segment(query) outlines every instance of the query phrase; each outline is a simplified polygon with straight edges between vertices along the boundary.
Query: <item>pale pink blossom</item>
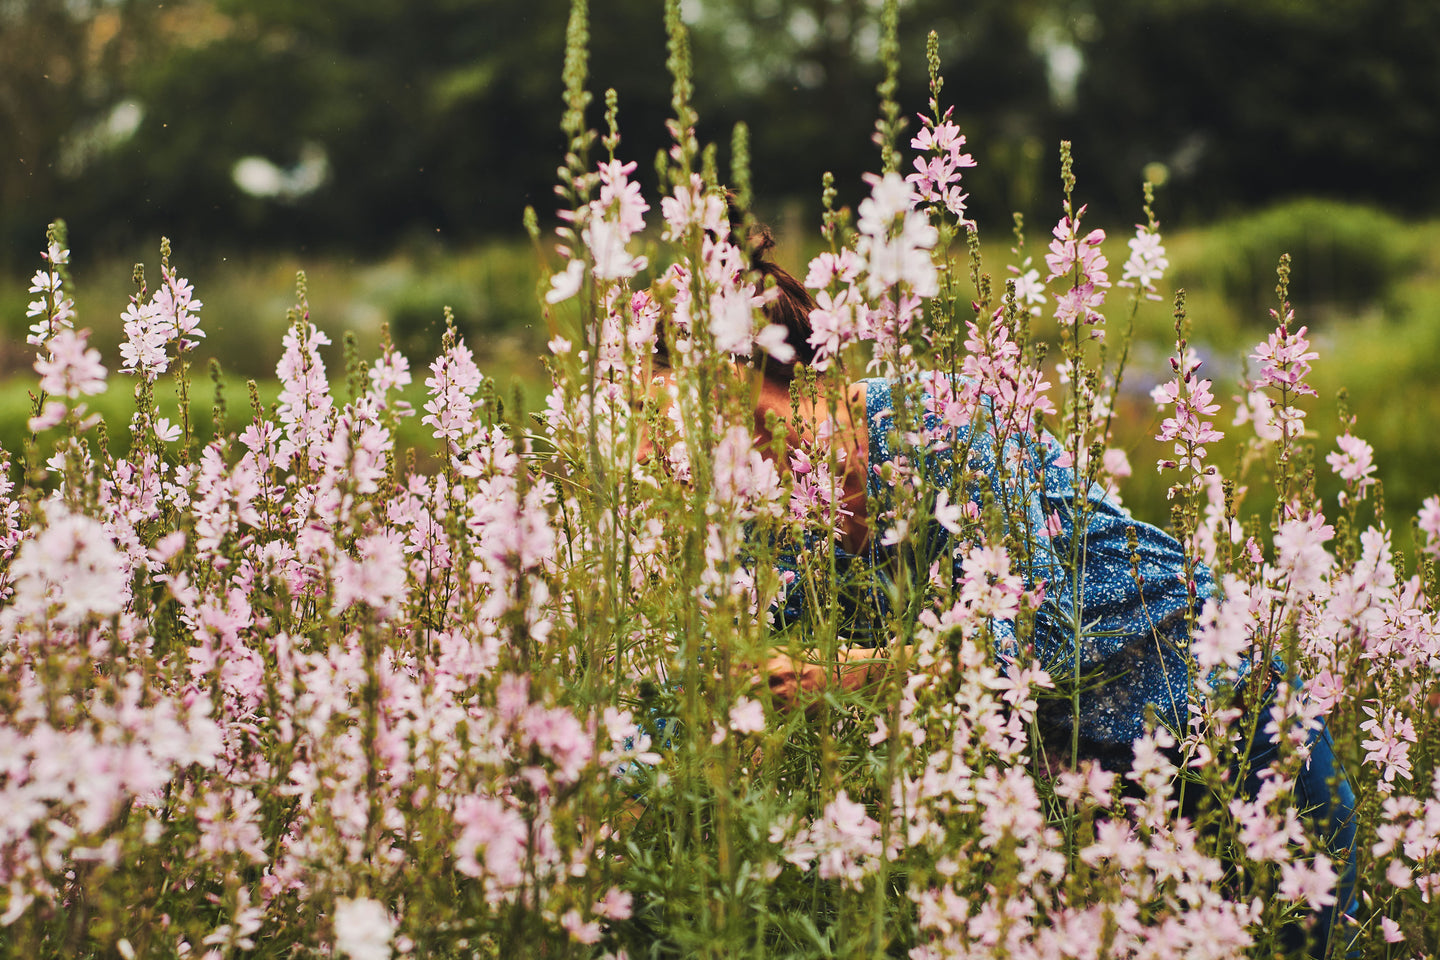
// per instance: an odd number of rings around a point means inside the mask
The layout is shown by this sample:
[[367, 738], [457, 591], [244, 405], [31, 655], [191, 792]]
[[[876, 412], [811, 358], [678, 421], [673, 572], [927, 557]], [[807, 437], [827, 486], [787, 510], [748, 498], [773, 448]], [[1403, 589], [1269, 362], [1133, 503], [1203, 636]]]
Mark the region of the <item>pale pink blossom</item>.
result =
[[1327, 455], [1326, 460], [1334, 472], [1349, 484], [1359, 497], [1363, 499], [1367, 488], [1375, 483], [1374, 475], [1376, 468], [1373, 458], [1373, 449], [1365, 440], [1352, 436], [1348, 432], [1336, 438], [1337, 445], [1340, 449]]
[[763, 731], [765, 727], [765, 712], [762, 704], [758, 701], [742, 696], [735, 703], [730, 709], [729, 713], [730, 729], [738, 734], [755, 733]]
[[1081, 322], [1094, 325], [1104, 318], [1098, 311], [1104, 302], [1106, 289], [1111, 285], [1107, 273], [1108, 261], [1101, 249], [1106, 233], [1097, 228], [1081, 236], [1080, 223], [1086, 209], [1083, 205], [1073, 216], [1068, 214], [1062, 217], [1053, 230], [1053, 238], [1045, 258], [1050, 271], [1047, 280], [1066, 279], [1070, 287], [1056, 297], [1056, 320], [1061, 323]]
[[392, 943], [397, 927], [395, 920], [383, 904], [368, 898], [361, 897], [353, 899], [343, 898], [337, 901], [334, 912], [335, 950], [337, 954], [350, 960], [389, 960], [392, 955]]
[[634, 895], [617, 887], [610, 887], [603, 898], [594, 904], [592, 911], [596, 916], [611, 920], [626, 920], [632, 915]]
[[685, 239], [690, 229], [696, 226], [717, 236], [725, 230], [725, 203], [718, 194], [707, 192], [700, 174], [692, 174], [688, 184], [677, 184], [672, 195], [661, 199], [661, 212], [666, 225], [662, 238], [671, 241], [681, 241]]
[[1360, 724], [1361, 730], [1372, 735], [1360, 743], [1366, 752], [1364, 760], [1380, 767], [1383, 772], [1382, 791], [1392, 791], [1395, 778], [1412, 779], [1413, 775], [1409, 753], [1410, 745], [1418, 741], [1412, 720], [1392, 707], [1381, 707], [1378, 703], [1373, 706], [1367, 703], [1362, 708], [1368, 718]]
[[1430, 496], [1425, 499], [1419, 512], [1417, 522], [1420, 531], [1423, 535], [1423, 549], [1428, 553], [1435, 556], [1440, 556], [1440, 496]]
[[392, 616], [403, 602], [406, 594], [407, 572], [402, 535], [397, 531], [381, 531], [358, 539], [355, 548], [358, 558], [342, 555], [335, 565], [333, 610], [339, 613], [355, 603], [364, 603], [383, 619]]
[[860, 337], [862, 329], [858, 319], [856, 298], [851, 289], [846, 289], [833, 296], [826, 290], [821, 289], [816, 296], [817, 307], [810, 314], [811, 332], [807, 342], [815, 351], [814, 365], [821, 370], [828, 368], [834, 357], [838, 356], [844, 346]]
[[129, 577], [125, 558], [116, 547], [100, 522], [82, 514], [74, 513], [56, 501], [46, 505], [46, 523], [33, 538], [21, 543], [9, 572], [15, 593], [13, 605], [0, 618], [28, 618], [36, 624], [49, 621], [61, 626], [76, 626], [91, 616], [108, 617], [122, 612], [129, 596]]
[[848, 888], [860, 890], [866, 876], [875, 869], [882, 850], [879, 835], [881, 825], [868, 815], [864, 806], [850, 799], [846, 791], [841, 790], [833, 801], [826, 805], [820, 818], [808, 828], [802, 830], [787, 847], [785, 859], [804, 868], [816, 862], [820, 878], [839, 880]]
[[1149, 299], [1154, 300], [1160, 299], [1156, 291], [1156, 283], [1163, 275], [1169, 264], [1163, 244], [1157, 230], [1149, 224], [1138, 224], [1135, 236], [1128, 241], [1131, 253], [1123, 267], [1122, 278], [1117, 285], [1124, 287], [1135, 287]]
[[550, 280], [550, 288], [545, 295], [546, 302], [552, 304], [560, 303], [573, 297], [580, 291], [584, 277], [584, 262], [577, 258], [569, 261], [565, 269], [553, 275]]
[[925, 215], [912, 209], [910, 188], [897, 174], [891, 173], [881, 177], [867, 175], [866, 180], [872, 187], [871, 195], [859, 203], [857, 227], [861, 233], [855, 250], [865, 264], [868, 294], [875, 296], [902, 284], [917, 297], [932, 297], [938, 293], [938, 278], [930, 252], [938, 239], [938, 234]]
[[1282, 325], [1274, 330], [1265, 342], [1256, 346], [1250, 357], [1261, 365], [1258, 387], [1272, 387], [1296, 394], [1316, 395], [1314, 391], [1305, 380], [1311, 370], [1310, 361], [1318, 358], [1318, 353], [1311, 351], [1305, 325], [1292, 332]]
[[824, 291], [837, 281], [848, 286], [855, 282], [863, 268], [863, 262], [858, 258], [853, 250], [847, 248], [841, 250], [838, 254], [827, 251], [820, 253], [810, 262], [804, 285], [812, 290]]
[[601, 936], [602, 931], [598, 921], [585, 921], [577, 909], [572, 908], [564, 913], [560, 920], [561, 927], [577, 942], [589, 945], [597, 943]]
[[1039, 317], [1047, 298], [1045, 282], [1041, 279], [1039, 270], [1031, 265], [1033, 258], [1027, 256], [1019, 266], [1011, 264], [1006, 267], [1013, 275], [1015, 302], [1029, 312], [1032, 317]]
[[39, 387], [48, 394], [75, 399], [82, 395], [97, 395], [106, 389], [106, 368], [101, 364], [99, 351], [88, 347], [89, 330], [61, 329], [45, 343], [49, 356], [45, 358], [37, 358], [34, 365], [41, 378]]
[[915, 185], [916, 200], [936, 204], [941, 204], [963, 224], [970, 222], [966, 215], [966, 203], [968, 196], [960, 187], [962, 170], [976, 166], [973, 156], [962, 151], [967, 139], [950, 119], [952, 107], [938, 120], [921, 114], [922, 129], [910, 142], [911, 149], [932, 155], [928, 158], [915, 158], [913, 162], [915, 172], [905, 179]]
[[1315, 854], [1312, 860], [1294, 860], [1282, 861], [1280, 867], [1281, 879], [1278, 893], [1281, 897], [1306, 904], [1311, 911], [1317, 911], [1336, 904], [1335, 890], [1337, 875], [1330, 859], [1322, 854]]
[[1158, 387], [1155, 397], [1158, 406], [1174, 405], [1174, 414], [1165, 419], [1156, 435], [1157, 441], [1173, 443], [1174, 459], [1161, 459], [1158, 463], [1159, 469], [1176, 469], [1191, 476], [1191, 483], [1199, 486], [1201, 479], [1214, 469], [1206, 463], [1207, 445], [1223, 439], [1223, 434], [1209, 418], [1220, 409], [1211, 392], [1211, 381], [1194, 376], [1200, 362], [1187, 354], [1183, 362], [1172, 357], [1171, 363], [1177, 374], [1176, 378]]

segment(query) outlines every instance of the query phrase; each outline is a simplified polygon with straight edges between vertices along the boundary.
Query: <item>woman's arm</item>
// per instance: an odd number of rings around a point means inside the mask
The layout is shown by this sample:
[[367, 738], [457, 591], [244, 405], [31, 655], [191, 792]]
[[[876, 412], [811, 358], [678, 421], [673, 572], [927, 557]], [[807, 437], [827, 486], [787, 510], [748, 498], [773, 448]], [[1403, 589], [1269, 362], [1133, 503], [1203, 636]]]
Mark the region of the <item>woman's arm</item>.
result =
[[[876, 648], [847, 647], [836, 651], [836, 661], [823, 663], [796, 657], [786, 650], [773, 648], [765, 665], [765, 676], [769, 691], [777, 706], [783, 710], [790, 710], [803, 701], [808, 712], [818, 707], [820, 696], [826, 689], [836, 687], [845, 692], [860, 692], [879, 683], [887, 674], [898, 668], [889, 650]], [[904, 659], [908, 662], [913, 651], [907, 645]]]

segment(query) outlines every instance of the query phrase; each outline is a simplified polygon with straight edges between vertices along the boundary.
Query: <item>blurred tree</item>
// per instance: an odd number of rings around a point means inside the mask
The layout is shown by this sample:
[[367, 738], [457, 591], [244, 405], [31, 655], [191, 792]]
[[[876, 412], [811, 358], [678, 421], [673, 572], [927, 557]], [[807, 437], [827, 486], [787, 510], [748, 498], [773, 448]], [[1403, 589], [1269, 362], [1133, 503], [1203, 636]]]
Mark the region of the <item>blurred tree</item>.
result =
[[1440, 46], [1440, 3], [1422, 0], [1072, 0], [1064, 8], [1064, 26], [1084, 62], [1068, 124], [1081, 144], [1085, 170], [1111, 192], [1134, 180], [1147, 163], [1162, 163], [1177, 184], [1171, 199], [1202, 219], [1291, 196], [1321, 196], [1378, 202], [1400, 212], [1434, 211], [1440, 203], [1440, 183], [1431, 172], [1440, 143], [1440, 76], [1435, 53]]
[[[804, 198], [815, 207], [823, 171], [834, 171], [843, 201], [854, 201], [862, 192], [861, 174], [878, 167], [879, 155], [871, 140], [878, 111], [876, 87], [882, 76], [879, 61], [881, 2], [871, 0], [705, 0], [694, 19], [700, 113], [711, 121], [716, 135], [738, 120], [748, 121], [753, 133], [752, 151], [758, 193]], [[1049, 5], [1041, 0], [977, 0], [961, 5], [935, 0], [903, 2], [900, 29], [902, 64], [900, 101], [909, 121], [905, 141], [918, 127], [916, 113], [926, 109], [928, 86], [924, 55], [926, 34], [933, 29], [939, 34], [946, 87], [941, 100], [955, 106], [956, 119], [992, 161], [971, 174], [982, 213], [1008, 218], [1011, 208], [1028, 208], [1036, 198], [1035, 159], [1051, 113], [1042, 61], [1029, 39], [1038, 15]]]
[[274, 0], [215, 0], [212, 13], [225, 24], [208, 43], [187, 45], [135, 74], [137, 95], [154, 106], [130, 146], [133, 191], [146, 222], [182, 222], [203, 241], [222, 223], [231, 243], [274, 239], [365, 248], [389, 245], [404, 234], [473, 233], [475, 228], [517, 224], [523, 201], [544, 196], [558, 156], [558, 67], [566, 4], [561, 0], [477, 4], [469, 0], [312, 0], [304, 5]]
[[[557, 130], [565, 0], [172, 0], [0, 0], [0, 124], [14, 147], [0, 168], [0, 260], [28, 264], [46, 219], [67, 216], [78, 244], [121, 246], [163, 230], [188, 248], [307, 244], [370, 251], [417, 238], [463, 238], [516, 229], [526, 202], [548, 215], [562, 143]], [[1084, 198], [1131, 210], [1147, 167], [1185, 186], [1165, 202], [1170, 223], [1182, 201], [1202, 215], [1303, 192], [1379, 200], [1399, 210], [1435, 209], [1440, 186], [1428, 172], [1438, 137], [1440, 4], [1423, 0], [903, 0], [901, 103], [913, 130], [926, 102], [924, 33], [940, 32], [945, 92], [982, 165], [969, 174], [981, 222], [1007, 224], [1010, 209], [1049, 213], [1055, 197], [1054, 142], [1074, 138]], [[862, 172], [873, 168], [880, 0], [684, 0], [693, 39], [702, 138], [728, 146], [734, 121], [750, 124], [756, 192], [763, 202], [799, 197], [813, 214], [822, 171], [834, 170], [844, 203], [859, 198]], [[664, 146], [669, 94], [660, 0], [591, 0], [593, 121], [600, 123], [599, 93], [612, 85], [620, 93], [623, 156], [652, 182], [654, 153]]]
[[138, 120], [139, 106], [125, 99], [121, 80], [125, 67], [151, 52], [149, 26], [155, 15], [154, 5], [136, 0], [5, 0], [0, 3], [0, 128], [6, 153], [0, 159], [0, 269], [9, 266], [23, 241], [27, 265], [42, 241], [44, 224], [59, 212], [51, 208], [72, 176], [132, 132]]

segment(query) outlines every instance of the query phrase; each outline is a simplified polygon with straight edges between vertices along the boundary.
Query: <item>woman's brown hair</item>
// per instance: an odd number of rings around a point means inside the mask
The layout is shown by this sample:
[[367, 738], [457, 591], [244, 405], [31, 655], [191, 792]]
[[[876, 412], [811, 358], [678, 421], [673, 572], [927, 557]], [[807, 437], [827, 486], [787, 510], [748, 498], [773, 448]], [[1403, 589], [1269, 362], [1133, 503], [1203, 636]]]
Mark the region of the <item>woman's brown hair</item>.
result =
[[[809, 316], [818, 304], [798, 279], [768, 257], [776, 241], [768, 227], [756, 223], [745, 228], [745, 215], [738, 207], [734, 193], [726, 191], [727, 211], [731, 228], [729, 241], [746, 253], [748, 269], [759, 275], [755, 285], [757, 294], [773, 286], [777, 293], [762, 308], [768, 321], [783, 327], [786, 332], [785, 341], [794, 351], [794, 360], [784, 363], [767, 354], [754, 355], [751, 360], [762, 369], [764, 376], [786, 383], [793, 379], [796, 365], [808, 366], [814, 361], [815, 349], [809, 342], [812, 331]], [[669, 359], [664, 337], [657, 338], [655, 362], [668, 366]]]
[[[761, 276], [756, 287], [763, 289], [774, 286], [776, 296], [762, 308], [768, 320], [785, 328], [787, 344], [794, 350], [795, 356], [791, 363], [782, 363], [768, 354], [763, 357], [763, 371], [766, 376], [787, 382], [793, 378], [795, 365], [809, 366], [814, 361], [815, 349], [809, 342], [812, 331], [809, 315], [818, 306], [810, 293], [798, 279], [766, 256], [776, 243], [769, 229], [761, 225], [753, 225], [748, 232], [747, 242], [739, 246], [748, 251], [750, 268]], [[739, 216], [732, 203], [732, 216]]]

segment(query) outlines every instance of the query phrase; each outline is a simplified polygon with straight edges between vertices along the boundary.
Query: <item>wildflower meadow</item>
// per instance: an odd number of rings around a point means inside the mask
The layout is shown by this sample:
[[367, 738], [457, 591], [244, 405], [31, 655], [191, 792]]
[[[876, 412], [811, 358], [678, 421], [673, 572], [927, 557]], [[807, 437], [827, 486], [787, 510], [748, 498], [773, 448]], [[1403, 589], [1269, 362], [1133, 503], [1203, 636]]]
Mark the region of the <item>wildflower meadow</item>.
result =
[[[766, 443], [753, 430], [762, 359], [794, 359], [742, 250], [751, 187], [744, 128], [736, 129], [728, 171], [696, 140], [688, 46], [677, 0], [665, 4], [674, 105], [658, 197], [642, 193], [611, 95], [599, 131], [589, 127], [585, 0], [569, 19], [557, 233], [526, 220], [551, 268], [535, 307], [549, 327], [550, 394], [540, 411], [498, 391], [451, 326], [440, 354], [418, 369], [392, 345], [328, 371], [319, 349], [330, 342], [299, 284], [272, 404], [215, 388], [189, 359], [205, 336], [203, 297], [182, 275], [184, 250], [162, 249], [158, 272], [139, 270], [119, 357], [101, 357], [72, 306], [64, 225], [51, 227], [29, 308], [36, 380], [30, 442], [0, 458], [0, 945], [25, 957], [914, 957], [1239, 957], [1307, 954], [1303, 934], [1316, 912], [1338, 913], [1329, 954], [1411, 958], [1440, 954], [1439, 496], [1414, 518], [1413, 556], [1396, 551], [1363, 422], [1351, 422], [1335, 449], [1315, 449], [1306, 430], [1316, 352], [1288, 300], [1288, 259], [1278, 260], [1276, 302], [1239, 397], [1218, 396], [1192, 348], [1183, 294], [1162, 293], [1167, 253], [1147, 189], [1124, 265], [1108, 263], [1064, 144], [1059, 162], [1064, 204], [1038, 240], [1017, 220], [1011, 263], [982, 265], [963, 175], [985, 156], [952, 122], [932, 46], [929, 110], [907, 119], [894, 101], [896, 3], [886, 4], [876, 169], [853, 216], [825, 183], [824, 250], [804, 268], [815, 357], [792, 381], [793, 417], [770, 415]], [[1154, 712], [1124, 765], [1104, 764], [1045, 717], [1078, 714], [1090, 625], [1075, 621], [1064, 657], [1035, 639], [1054, 587], [1036, 564], [1084, 564], [1057, 517], [980, 489], [966, 463], [982, 455], [1021, 489], [1037, 448], [1074, 472], [1079, 488], [1121, 503], [1132, 468], [1169, 479], [1171, 516], [1147, 517], [1181, 542], [1187, 703], [1178, 724]], [[884, 572], [836, 560], [848, 528], [846, 449], [826, 439], [855, 415], [847, 385], [870, 375], [894, 384], [883, 498], [868, 497], [870, 528], [897, 560]], [[1158, 458], [1132, 464], [1112, 435], [1135, 311], [1160, 298], [1175, 313], [1176, 351], [1152, 400], [1163, 409]], [[1323, 720], [1356, 797], [1357, 840], [1348, 851], [1322, 838], [1293, 790]], [[215, 390], [213, 423], [161, 410], [155, 386], [174, 378], [182, 398]], [[1262, 715], [1280, 746], [1255, 790], [1242, 789]], [[396, 452], [397, 425], [414, 416], [435, 440], [432, 464]], [[135, 393], [129, 423], [98, 423], [86, 400], [110, 389]], [[1278, 675], [1271, 713], [1255, 710], [1253, 677]], [[1358, 876], [1353, 904], [1336, 901], [1348, 857]], [[1314, 493], [1323, 472], [1344, 482], [1333, 503]], [[239, 432], [224, 429], [226, 410], [251, 410]], [[1239, 442], [1240, 457], [1217, 463], [1221, 438]], [[943, 474], [924, 465], [942, 451], [957, 468]], [[405, 401], [412, 379], [424, 379], [424, 403]]]

